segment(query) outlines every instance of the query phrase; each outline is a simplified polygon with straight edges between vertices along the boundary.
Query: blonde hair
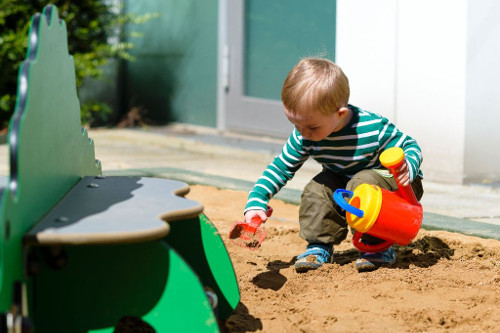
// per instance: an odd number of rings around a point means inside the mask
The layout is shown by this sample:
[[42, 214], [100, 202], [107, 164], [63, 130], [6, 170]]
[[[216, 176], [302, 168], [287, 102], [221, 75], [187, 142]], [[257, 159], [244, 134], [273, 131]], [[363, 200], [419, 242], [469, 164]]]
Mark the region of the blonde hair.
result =
[[349, 99], [350, 92], [348, 79], [345, 75], [340, 67], [330, 60], [318, 58], [304, 58], [291, 70], [284, 82], [281, 95], [284, 106], [290, 113], [298, 113], [313, 110], [317, 110], [325, 114], [330, 114], [335, 112], [341, 107], [346, 107]]

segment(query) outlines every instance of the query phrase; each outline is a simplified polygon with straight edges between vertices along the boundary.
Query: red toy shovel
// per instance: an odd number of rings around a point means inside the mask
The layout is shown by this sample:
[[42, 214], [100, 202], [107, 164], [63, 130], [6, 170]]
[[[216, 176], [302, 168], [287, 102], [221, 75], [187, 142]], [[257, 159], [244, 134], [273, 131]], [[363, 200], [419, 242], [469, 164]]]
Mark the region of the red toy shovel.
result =
[[[233, 224], [229, 233], [229, 238], [235, 243], [240, 246], [253, 250], [257, 249], [266, 238], [267, 234], [260, 226], [262, 224], [262, 220], [259, 216], [255, 216], [250, 223], [237, 221]], [[269, 218], [272, 215], [273, 209], [268, 205], [266, 214]]]

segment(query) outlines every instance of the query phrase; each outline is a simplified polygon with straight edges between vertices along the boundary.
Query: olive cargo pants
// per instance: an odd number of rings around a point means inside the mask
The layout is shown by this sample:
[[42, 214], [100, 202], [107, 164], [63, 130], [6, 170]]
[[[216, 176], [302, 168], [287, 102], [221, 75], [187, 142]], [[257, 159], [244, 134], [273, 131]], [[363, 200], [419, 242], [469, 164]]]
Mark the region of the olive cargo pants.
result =
[[[356, 174], [350, 179], [344, 177], [324, 168], [323, 171], [316, 175], [305, 187], [302, 193], [299, 214], [300, 231], [299, 235], [309, 243], [338, 244], [346, 238], [348, 233], [348, 226], [345, 217], [345, 212], [337, 205], [333, 199], [333, 194], [336, 189], [346, 189], [352, 191], [359, 185], [363, 183], [375, 185], [388, 190], [395, 191], [397, 187], [395, 179], [390, 175], [379, 171], [371, 170], [363, 170]], [[423, 194], [423, 190], [421, 178], [417, 177], [411, 184], [417, 199], [420, 200]], [[361, 241], [367, 244], [373, 245], [383, 242], [378, 238], [364, 233]]]

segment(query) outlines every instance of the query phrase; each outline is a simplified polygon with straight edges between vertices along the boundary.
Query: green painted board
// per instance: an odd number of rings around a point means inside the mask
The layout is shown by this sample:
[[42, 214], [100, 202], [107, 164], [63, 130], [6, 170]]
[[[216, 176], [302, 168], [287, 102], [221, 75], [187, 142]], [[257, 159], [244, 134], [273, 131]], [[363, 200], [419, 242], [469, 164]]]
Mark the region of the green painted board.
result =
[[188, 262], [199, 277], [203, 285], [212, 289], [218, 295], [218, 318], [225, 319], [229, 317], [240, 301], [240, 296], [238, 284], [231, 260], [222, 239], [214, 225], [203, 213], [198, 217], [170, 223], [171, 230], [166, 239], [167, 243], [171, 246]]
[[[63, 247], [69, 259], [67, 266], [56, 271], [43, 264], [35, 278], [34, 317], [36, 332], [65, 333], [114, 332], [114, 328], [123, 316], [131, 316], [140, 318], [157, 332], [219, 332], [218, 325], [202, 286], [190, 267], [178, 253], [161, 240], [136, 244], [97, 246], [73, 246]], [[121, 332], [149, 332], [135, 326]]]
[[26, 58], [19, 70], [17, 102], [10, 124], [8, 138], [10, 149], [10, 175], [1, 199], [0, 214], [0, 311], [6, 311], [12, 300], [12, 285], [14, 281], [23, 279], [23, 254], [21, 241], [23, 234], [37, 222], [83, 176], [101, 174], [100, 165], [95, 159], [93, 142], [89, 139], [86, 131], [80, 127], [80, 107], [76, 92], [75, 73], [73, 58], [68, 54], [66, 25], [59, 17], [55, 6], [46, 6], [42, 14], [35, 15], [32, 19], [29, 34], [29, 43]]

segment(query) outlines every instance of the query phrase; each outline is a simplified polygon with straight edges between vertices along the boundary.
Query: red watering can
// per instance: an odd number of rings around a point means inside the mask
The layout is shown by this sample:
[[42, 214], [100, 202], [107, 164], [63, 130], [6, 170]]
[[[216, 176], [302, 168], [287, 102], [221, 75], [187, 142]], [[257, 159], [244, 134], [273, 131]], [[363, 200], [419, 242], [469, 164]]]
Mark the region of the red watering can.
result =
[[[382, 251], [395, 244], [407, 245], [415, 238], [421, 226], [423, 215], [423, 210], [410, 185], [404, 186], [398, 183], [398, 188], [394, 193], [374, 185], [362, 184], [357, 187], [354, 192], [340, 189], [336, 190], [333, 196], [338, 205], [346, 211], [346, 219], [349, 226], [356, 230], [352, 242], [357, 249], [363, 252], [377, 252]], [[388, 169], [397, 181], [397, 169], [405, 162], [403, 149], [397, 147], [385, 150], [380, 157], [381, 164]], [[363, 244], [360, 240], [363, 233], [373, 235], [386, 241], [376, 245]], [[349, 202], [345, 201], [345, 196], [350, 198]]]

